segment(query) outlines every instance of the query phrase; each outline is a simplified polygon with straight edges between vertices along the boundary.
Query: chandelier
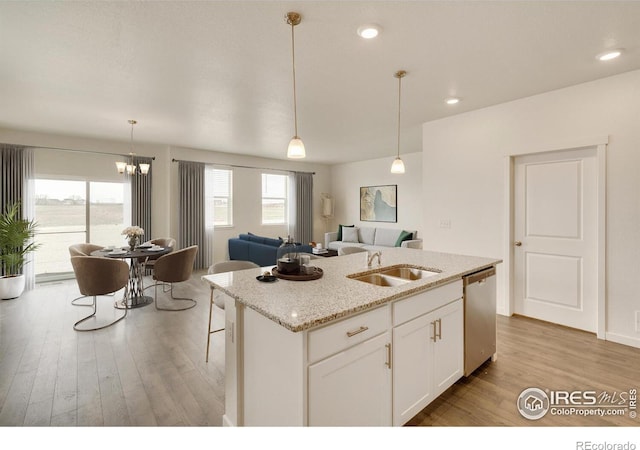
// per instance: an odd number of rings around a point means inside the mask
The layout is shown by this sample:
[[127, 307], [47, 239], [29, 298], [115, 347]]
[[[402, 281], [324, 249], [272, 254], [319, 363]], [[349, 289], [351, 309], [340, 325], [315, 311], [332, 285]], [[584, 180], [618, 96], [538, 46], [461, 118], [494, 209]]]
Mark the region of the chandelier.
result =
[[127, 161], [118, 161], [115, 163], [117, 168], [118, 173], [122, 174], [133, 175], [139, 172], [140, 174], [145, 175], [149, 173], [150, 164], [144, 163], [140, 163], [138, 168], [135, 164], [134, 159], [135, 154], [133, 151], [133, 130], [138, 121], [134, 120], [128, 120], [128, 122], [131, 126], [130, 141], [130, 152]]

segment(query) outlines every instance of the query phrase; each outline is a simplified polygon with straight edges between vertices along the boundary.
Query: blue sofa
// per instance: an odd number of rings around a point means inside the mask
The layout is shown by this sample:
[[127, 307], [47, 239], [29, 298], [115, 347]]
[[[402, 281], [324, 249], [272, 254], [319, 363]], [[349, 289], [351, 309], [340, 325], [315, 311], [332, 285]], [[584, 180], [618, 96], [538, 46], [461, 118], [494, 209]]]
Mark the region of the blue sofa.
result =
[[[241, 234], [236, 238], [230, 238], [228, 241], [229, 260], [240, 260], [251, 261], [261, 266], [276, 265], [278, 258], [288, 250], [285, 248], [279, 249], [284, 240], [259, 236], [250, 233], [246, 234]], [[297, 248], [298, 252], [311, 253], [313, 248], [309, 245], [299, 245]]]

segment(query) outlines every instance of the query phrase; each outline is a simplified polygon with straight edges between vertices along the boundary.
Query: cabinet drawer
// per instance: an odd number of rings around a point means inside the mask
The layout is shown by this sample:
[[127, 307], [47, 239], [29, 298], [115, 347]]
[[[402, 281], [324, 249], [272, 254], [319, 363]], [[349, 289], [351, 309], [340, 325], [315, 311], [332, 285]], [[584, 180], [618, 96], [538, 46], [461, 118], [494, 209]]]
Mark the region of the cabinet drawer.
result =
[[462, 279], [454, 282], [444, 285], [396, 302], [393, 305], [393, 325], [396, 326], [421, 315], [432, 311], [457, 299], [462, 298], [463, 294], [463, 286]]
[[308, 332], [308, 359], [310, 363], [317, 361], [377, 335], [387, 330], [389, 326], [389, 310], [387, 306], [383, 306], [371, 311], [359, 314], [339, 322], [314, 330]]

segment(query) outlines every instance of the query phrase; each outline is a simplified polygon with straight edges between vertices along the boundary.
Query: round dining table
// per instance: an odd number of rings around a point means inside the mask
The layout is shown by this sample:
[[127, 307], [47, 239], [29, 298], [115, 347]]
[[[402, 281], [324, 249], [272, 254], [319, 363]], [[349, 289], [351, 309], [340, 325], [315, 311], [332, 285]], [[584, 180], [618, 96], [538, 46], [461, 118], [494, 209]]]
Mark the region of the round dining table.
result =
[[[159, 249], [155, 249], [144, 247], [137, 247], [132, 251], [124, 246], [123, 248], [109, 249], [106, 248], [92, 252], [90, 256], [97, 256], [129, 260], [129, 279], [122, 299], [115, 302], [115, 307], [119, 309], [127, 309], [143, 307], [153, 302], [153, 297], [144, 295], [144, 284], [143, 280], [144, 272], [142, 263], [150, 256], [156, 258], [169, 253], [172, 251], [172, 247], [163, 247]], [[123, 252], [116, 252], [119, 250]]]

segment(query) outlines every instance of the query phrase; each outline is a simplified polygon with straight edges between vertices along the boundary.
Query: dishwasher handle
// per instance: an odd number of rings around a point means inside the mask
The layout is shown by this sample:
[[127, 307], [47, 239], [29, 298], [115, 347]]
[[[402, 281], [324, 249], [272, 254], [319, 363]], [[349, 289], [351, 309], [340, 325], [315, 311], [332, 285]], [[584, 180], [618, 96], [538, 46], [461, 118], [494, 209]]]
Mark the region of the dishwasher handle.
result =
[[485, 281], [488, 277], [496, 275], [496, 267], [492, 267], [487, 269], [476, 272], [468, 275], [463, 278], [464, 286], [468, 286], [469, 285], [477, 282], [481, 282]]

